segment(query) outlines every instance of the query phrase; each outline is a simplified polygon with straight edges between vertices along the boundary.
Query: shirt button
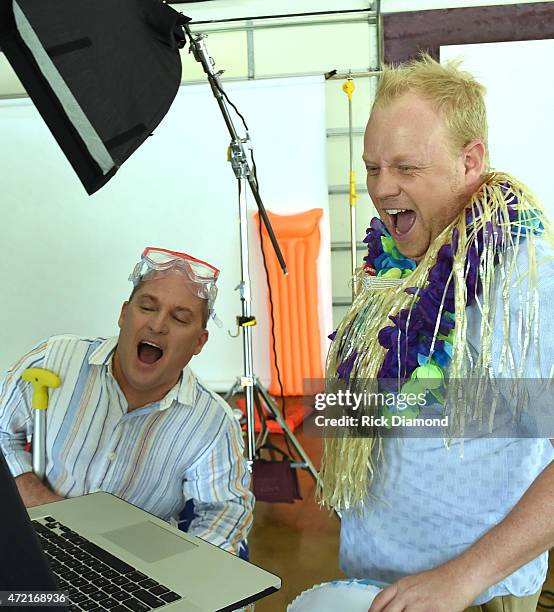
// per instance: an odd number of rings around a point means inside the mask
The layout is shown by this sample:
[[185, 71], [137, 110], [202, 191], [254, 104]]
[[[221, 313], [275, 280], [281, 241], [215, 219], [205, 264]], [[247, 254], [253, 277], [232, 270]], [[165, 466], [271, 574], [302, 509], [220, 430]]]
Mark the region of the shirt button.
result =
[[112, 452], [107, 454], [107, 458], [109, 461], [113, 461], [116, 457], [116, 453], [114, 452]]

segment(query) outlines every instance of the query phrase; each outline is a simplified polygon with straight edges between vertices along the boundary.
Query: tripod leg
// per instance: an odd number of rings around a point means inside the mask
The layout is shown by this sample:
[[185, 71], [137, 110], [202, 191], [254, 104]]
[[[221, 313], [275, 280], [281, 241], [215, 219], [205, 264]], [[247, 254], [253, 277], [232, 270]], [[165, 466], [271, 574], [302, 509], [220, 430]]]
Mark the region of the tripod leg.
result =
[[239, 379], [236, 379], [233, 385], [230, 390], [226, 393], [224, 397], [225, 401], [227, 401], [231, 398], [240, 390], [241, 390], [241, 387]]
[[263, 388], [256, 379], [255, 384], [255, 388], [259, 394], [263, 397], [268, 409], [273, 415], [278, 424], [282, 427], [284, 433], [291, 442], [305, 464], [304, 468], [308, 469], [316, 482], [318, 481], [318, 473], [310, 459], [297, 439], [286, 423], [280, 411], [264, 388]]
[[[259, 420], [261, 425], [260, 432], [256, 440], [256, 448], [259, 448], [264, 445], [268, 437], [268, 430], [263, 408], [258, 392], [256, 385], [254, 385], [253, 390], [254, 403], [259, 416]], [[274, 456], [272, 451], [270, 451], [270, 456], [272, 460], [275, 460]]]

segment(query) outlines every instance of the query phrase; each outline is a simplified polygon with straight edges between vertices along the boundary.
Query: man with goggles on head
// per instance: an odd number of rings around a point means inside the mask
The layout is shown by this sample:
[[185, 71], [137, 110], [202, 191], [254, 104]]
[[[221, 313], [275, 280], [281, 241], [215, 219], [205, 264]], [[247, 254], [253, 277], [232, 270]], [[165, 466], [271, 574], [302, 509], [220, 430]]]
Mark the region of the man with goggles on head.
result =
[[[119, 318], [119, 338], [89, 340], [73, 336], [54, 336], [34, 349], [13, 366], [0, 388], [0, 445], [27, 507], [101, 490], [109, 492], [166, 520], [177, 520], [185, 505], [194, 507], [189, 532], [237, 554], [252, 524], [252, 499], [240, 428], [228, 404], [204, 386], [186, 364], [201, 351], [208, 338], [207, 320], [215, 317], [214, 306], [219, 269], [183, 253], [147, 247], [129, 277], [134, 286], [130, 298], [123, 304]], [[32, 385], [20, 378], [28, 367], [42, 367], [57, 373], [63, 384], [51, 391], [47, 413], [46, 470], [44, 485], [32, 472], [32, 457], [26, 445], [30, 437]]]

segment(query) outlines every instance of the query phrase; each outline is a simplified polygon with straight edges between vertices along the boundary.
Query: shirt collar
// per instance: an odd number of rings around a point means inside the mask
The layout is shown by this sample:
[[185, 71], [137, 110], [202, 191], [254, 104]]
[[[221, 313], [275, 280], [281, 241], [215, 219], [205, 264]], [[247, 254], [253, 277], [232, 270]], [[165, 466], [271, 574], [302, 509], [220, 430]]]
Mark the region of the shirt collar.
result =
[[102, 340], [98, 346], [91, 354], [88, 359], [89, 365], [108, 365], [115, 351], [117, 345], [118, 337], [112, 337], [107, 339], [100, 339]]
[[195, 386], [195, 377], [191, 369], [187, 366], [182, 370], [182, 375], [176, 384], [166, 395], [160, 402], [160, 409], [162, 410], [170, 407], [174, 400], [184, 405], [189, 406], [194, 406], [196, 384]]
[[[175, 401], [188, 406], [193, 406], [195, 397], [195, 376], [188, 365], [183, 369], [181, 378], [159, 403], [161, 411], [169, 407]], [[102, 339], [99, 345], [91, 354], [89, 358], [89, 364], [94, 365], [103, 366], [109, 368], [118, 342], [118, 337], [112, 337], [107, 339]]]

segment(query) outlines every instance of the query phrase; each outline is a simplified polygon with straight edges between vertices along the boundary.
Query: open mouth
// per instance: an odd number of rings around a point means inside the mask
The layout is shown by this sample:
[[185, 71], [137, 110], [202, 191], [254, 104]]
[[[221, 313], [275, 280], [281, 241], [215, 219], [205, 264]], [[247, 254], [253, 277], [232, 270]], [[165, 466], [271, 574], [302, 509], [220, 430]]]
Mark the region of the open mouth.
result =
[[142, 341], [138, 343], [137, 352], [138, 358], [141, 362], [149, 365], [154, 363], [158, 361], [162, 358], [163, 354], [163, 350], [159, 346], [154, 343], [147, 341]]
[[395, 231], [399, 235], [407, 234], [412, 228], [416, 219], [416, 215], [415, 211], [407, 209], [399, 209], [387, 209], [386, 211], [393, 223]]

